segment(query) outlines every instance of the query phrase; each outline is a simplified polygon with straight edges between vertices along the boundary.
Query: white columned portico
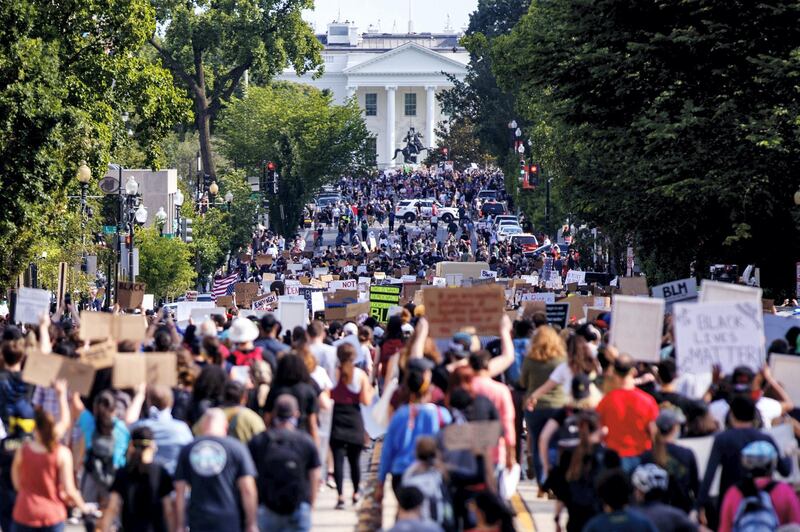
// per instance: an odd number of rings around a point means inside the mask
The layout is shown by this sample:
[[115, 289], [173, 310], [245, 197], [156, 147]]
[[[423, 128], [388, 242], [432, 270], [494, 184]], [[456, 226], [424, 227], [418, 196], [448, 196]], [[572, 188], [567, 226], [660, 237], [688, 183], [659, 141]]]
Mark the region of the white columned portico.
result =
[[386, 155], [385, 160], [387, 165], [391, 165], [396, 143], [395, 136], [395, 119], [396, 91], [397, 87], [394, 85], [385, 85], [386, 95]]
[[434, 130], [435, 106], [435, 91], [436, 87], [428, 85], [429, 86], [425, 86], [426, 92], [426, 105], [427, 103], [426, 115], [425, 146], [430, 147], [435, 147]]

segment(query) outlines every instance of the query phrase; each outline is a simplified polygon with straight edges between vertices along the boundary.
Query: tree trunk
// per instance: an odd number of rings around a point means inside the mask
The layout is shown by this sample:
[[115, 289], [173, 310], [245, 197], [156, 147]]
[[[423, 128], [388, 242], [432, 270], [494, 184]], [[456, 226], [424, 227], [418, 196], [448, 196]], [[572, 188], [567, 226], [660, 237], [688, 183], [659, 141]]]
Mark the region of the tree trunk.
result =
[[210, 176], [211, 181], [216, 181], [216, 171], [212, 157], [211, 146], [210, 124], [211, 114], [209, 111], [206, 98], [195, 95], [195, 121], [199, 136], [199, 141], [202, 164], [204, 174]]

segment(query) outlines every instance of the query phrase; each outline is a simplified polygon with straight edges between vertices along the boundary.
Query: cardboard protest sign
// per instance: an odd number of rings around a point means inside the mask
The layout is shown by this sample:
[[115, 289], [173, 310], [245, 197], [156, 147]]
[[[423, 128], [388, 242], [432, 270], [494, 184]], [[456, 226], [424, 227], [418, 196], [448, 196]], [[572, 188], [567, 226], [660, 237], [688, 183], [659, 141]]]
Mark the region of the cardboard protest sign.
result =
[[252, 258], [250, 254], [246, 253], [240, 253], [238, 256], [240, 263], [250, 263]]
[[38, 324], [40, 315], [49, 315], [50, 309], [50, 293], [45, 290], [25, 287], [21, 287], [17, 290], [14, 317], [14, 321], [25, 324]]
[[[741, 301], [721, 303], [675, 303], [673, 320], [674, 326], [676, 356], [679, 373], [693, 373], [710, 372], [714, 365], [720, 365], [724, 374], [730, 374], [736, 366], [745, 365], [758, 372], [763, 365], [765, 356], [763, 315], [760, 302]], [[616, 318], [612, 316], [612, 326]]]
[[[373, 278], [376, 280], [382, 280], [386, 278], [386, 273], [377, 271], [373, 273]], [[365, 274], [366, 272], [366, 267], [364, 272]]]
[[580, 320], [585, 318], [585, 308], [594, 304], [594, 296], [582, 296], [574, 295], [569, 297], [559, 300], [560, 303], [565, 303], [569, 305], [569, 320]]
[[586, 309], [587, 317], [587, 323], [591, 323], [595, 321], [601, 317], [604, 314], [612, 312], [610, 307], [589, 307]]
[[370, 309], [369, 314], [381, 323], [385, 323], [388, 319], [388, 309], [399, 304], [402, 290], [402, 285], [371, 285], [369, 291], [369, 295]]
[[117, 389], [136, 388], [143, 383], [150, 385], [161, 385], [171, 387], [177, 386], [177, 358], [175, 353], [167, 352], [155, 352], [151, 353], [129, 353], [119, 354], [115, 362], [112, 373], [112, 385]]
[[36, 352], [28, 355], [22, 374], [22, 380], [27, 383], [49, 388], [56, 379], [67, 379], [70, 391], [77, 392], [84, 397], [91, 392], [94, 379], [95, 370], [93, 366], [65, 356]]
[[118, 303], [121, 309], [135, 309], [142, 305], [146, 287], [146, 283], [120, 281], [117, 284]]
[[430, 324], [430, 336], [439, 338], [450, 337], [467, 324], [475, 327], [478, 335], [490, 335], [497, 334], [499, 321], [505, 310], [504, 290], [500, 285], [491, 285], [466, 288], [431, 288], [425, 292], [426, 314]]
[[555, 303], [555, 294], [552, 292], [524, 292], [519, 292], [519, 303], [531, 301], [541, 301], [545, 303], [551, 304]]
[[650, 292], [648, 288], [646, 277], [640, 276], [636, 277], [623, 277], [619, 278], [619, 287], [621, 295], [632, 296], [649, 296]]
[[761, 306], [762, 295], [763, 289], [759, 288], [707, 280], [703, 280], [701, 286], [701, 291], [699, 295], [699, 302], [703, 303], [720, 302], [749, 301], [757, 303]]
[[658, 285], [652, 288], [652, 297], [664, 299], [668, 308], [670, 308], [674, 302], [695, 300], [697, 297], [697, 284], [696, 279], [692, 277]]
[[436, 263], [436, 268], [435, 275], [438, 277], [447, 277], [447, 275], [451, 275], [460, 274], [464, 278], [481, 278], [481, 270], [490, 270], [490, 265], [486, 262], [454, 262], [444, 261]]
[[147, 326], [144, 317], [140, 315], [117, 315], [100, 312], [82, 311], [80, 316], [81, 324], [79, 335], [81, 340], [103, 340], [110, 338], [118, 342], [128, 340], [139, 342], [144, 340]]
[[231, 295], [232, 296], [218, 296], [216, 300], [216, 306], [228, 309], [236, 306], [235, 300], [235, 296]]
[[273, 259], [271, 255], [258, 254], [255, 259], [257, 266], [261, 267], [262, 266], [269, 266], [273, 263]]
[[627, 354], [636, 360], [648, 362], [660, 362], [660, 351], [663, 329], [664, 309], [665, 303], [663, 299], [628, 296], [614, 296], [612, 303], [612, 316], [610, 332], [610, 343], [616, 347], [620, 353]]
[[458, 287], [462, 286], [464, 277], [462, 274], [446, 274], [445, 276], [446, 282], [446, 286], [451, 287]]
[[792, 400], [795, 405], [800, 404], [800, 357], [794, 355], [778, 354], [774, 353], [770, 355], [770, 367], [772, 374], [778, 381]]
[[485, 452], [487, 448], [497, 446], [500, 437], [502, 433], [502, 428], [499, 420], [493, 420], [489, 421], [479, 421], [448, 425], [443, 429], [444, 447], [450, 451], [463, 450], [470, 450], [477, 453]]
[[567, 326], [569, 314], [569, 305], [562, 303], [557, 303], [553, 304], [545, 304], [545, 311], [548, 324], [557, 326], [563, 329]]
[[113, 366], [116, 353], [116, 346], [112, 340], [108, 340], [86, 347], [82, 347], [77, 350], [80, 360], [85, 363], [90, 365], [96, 369], [103, 369]]
[[250, 307], [252, 300], [258, 296], [259, 287], [258, 283], [252, 282], [239, 282], [234, 285], [234, 290], [236, 297], [237, 306], [242, 307]]

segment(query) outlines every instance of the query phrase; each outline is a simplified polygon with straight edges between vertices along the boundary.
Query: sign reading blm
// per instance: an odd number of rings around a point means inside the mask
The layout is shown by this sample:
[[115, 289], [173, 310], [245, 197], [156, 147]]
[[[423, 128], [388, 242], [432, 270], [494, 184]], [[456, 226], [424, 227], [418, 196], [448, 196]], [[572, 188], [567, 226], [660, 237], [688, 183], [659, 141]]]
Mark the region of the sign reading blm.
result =
[[402, 285], [372, 285], [370, 288], [370, 316], [374, 318], [381, 323], [385, 323], [388, 319], [388, 312], [390, 307], [399, 305], [402, 289]]
[[760, 305], [753, 302], [742, 301], [721, 303], [677, 303], [674, 307], [674, 322], [677, 366], [680, 373], [709, 373], [714, 365], [719, 365], [724, 374], [729, 374], [738, 366], [747, 366], [757, 372], [764, 365], [765, 355], [763, 313]]

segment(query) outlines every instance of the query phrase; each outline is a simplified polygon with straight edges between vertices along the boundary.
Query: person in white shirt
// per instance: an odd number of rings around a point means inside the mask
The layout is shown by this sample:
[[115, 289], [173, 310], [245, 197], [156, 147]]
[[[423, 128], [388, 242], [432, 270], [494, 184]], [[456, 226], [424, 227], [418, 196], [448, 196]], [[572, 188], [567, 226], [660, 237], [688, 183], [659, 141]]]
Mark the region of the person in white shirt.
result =
[[336, 377], [337, 357], [335, 347], [324, 343], [325, 331], [323, 323], [317, 320], [313, 320], [308, 326], [307, 331], [309, 338], [309, 349], [317, 360], [318, 365], [326, 371], [331, 381], [335, 381]]
[[[757, 376], [748, 366], [740, 366], [735, 368], [731, 376], [732, 395], [738, 394], [759, 395], [756, 404], [756, 408], [762, 421], [762, 427], [767, 428], [771, 427], [776, 419], [794, 408], [793, 402], [783, 388], [772, 376], [769, 367], [765, 365]], [[724, 429], [727, 425], [727, 420], [730, 409], [729, 402], [723, 398], [709, 403], [709, 411], [718, 423], [720, 428]], [[779, 400], [761, 396], [762, 384], [767, 384], [779, 398]]]

